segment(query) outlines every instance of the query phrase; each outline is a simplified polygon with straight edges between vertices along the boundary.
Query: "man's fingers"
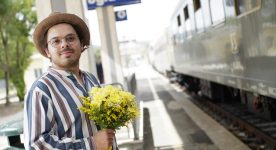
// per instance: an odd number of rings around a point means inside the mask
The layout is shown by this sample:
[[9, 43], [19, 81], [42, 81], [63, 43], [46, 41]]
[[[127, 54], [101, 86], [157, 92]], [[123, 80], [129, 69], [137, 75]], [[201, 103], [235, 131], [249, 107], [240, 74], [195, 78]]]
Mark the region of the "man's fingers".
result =
[[105, 130], [109, 133], [115, 133], [115, 130], [111, 129], [107, 129]]
[[94, 139], [96, 143], [97, 146], [95, 147], [101, 147], [98, 149], [104, 148], [102, 149], [106, 149], [106, 147], [109, 147], [113, 145], [113, 141], [115, 137], [115, 130], [109, 129], [104, 129], [102, 130], [101, 130], [98, 132], [97, 133], [94, 137]]
[[111, 143], [112, 144], [113, 143], [113, 139], [108, 139], [109, 145]]
[[107, 134], [110, 136], [114, 136], [116, 132], [115, 130], [110, 129], [106, 129]]

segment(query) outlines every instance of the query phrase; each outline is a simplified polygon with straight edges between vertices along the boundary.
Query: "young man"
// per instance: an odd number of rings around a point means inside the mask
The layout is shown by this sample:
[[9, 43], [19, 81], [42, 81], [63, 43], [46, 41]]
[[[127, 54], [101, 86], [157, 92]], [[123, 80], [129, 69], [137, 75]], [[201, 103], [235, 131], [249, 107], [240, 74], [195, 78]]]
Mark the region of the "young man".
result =
[[99, 86], [98, 82], [94, 76], [86, 72], [80, 70], [79, 65], [79, 60], [82, 53], [90, 43], [90, 35], [89, 30], [84, 21], [75, 15], [66, 13], [53, 13], [36, 26], [33, 37], [34, 43], [39, 52], [44, 56], [50, 59], [52, 64], [44, 74], [37, 81], [33, 83], [32, 87], [28, 92], [25, 99], [24, 116], [24, 121], [25, 149], [81, 149], [106, 150], [113, 145], [114, 130], [108, 129], [98, 130], [93, 121], [89, 120], [88, 116], [78, 109], [83, 104], [79, 96], [88, 96], [88, 91], [94, 86]]

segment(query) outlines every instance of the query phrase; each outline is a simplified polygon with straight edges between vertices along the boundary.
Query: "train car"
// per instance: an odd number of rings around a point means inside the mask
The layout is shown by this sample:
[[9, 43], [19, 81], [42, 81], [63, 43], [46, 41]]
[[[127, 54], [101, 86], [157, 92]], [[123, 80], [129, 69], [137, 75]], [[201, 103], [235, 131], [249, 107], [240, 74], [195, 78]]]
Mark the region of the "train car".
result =
[[[163, 45], [161, 50], [157, 45], [155, 52], [162, 55], [162, 63], [160, 55], [154, 55], [154, 59], [158, 60], [155, 65], [169, 64], [161, 71], [173, 69], [173, 72], [177, 72], [178, 76], [181, 77], [181, 82], [195, 92], [199, 92], [204, 96], [219, 102], [231, 102], [235, 101], [244, 104], [255, 114], [270, 120], [276, 120], [276, 36], [276, 1], [272, 0], [181, 0], [172, 15], [169, 38], [166, 38], [171, 42], [164, 42], [170, 44], [170, 50]], [[169, 51], [171, 58], [166, 60], [162, 51]]]
[[150, 45], [150, 55], [149, 53], [150, 61], [152, 62], [150, 62], [155, 69], [156, 70], [162, 74], [166, 75], [167, 72], [171, 70], [173, 62], [173, 49], [172, 40], [170, 40], [172, 35], [171, 34], [172, 32], [168, 29], [170, 28], [166, 28], [162, 35], [155, 41], [151, 44]]

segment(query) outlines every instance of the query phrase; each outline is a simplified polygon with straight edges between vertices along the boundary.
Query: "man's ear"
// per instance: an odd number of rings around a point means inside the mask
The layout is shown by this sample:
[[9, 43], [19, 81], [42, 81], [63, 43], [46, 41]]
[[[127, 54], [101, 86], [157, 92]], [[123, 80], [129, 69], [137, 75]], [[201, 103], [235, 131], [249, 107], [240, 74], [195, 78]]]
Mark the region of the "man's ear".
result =
[[83, 46], [85, 47], [82, 47], [82, 52], [83, 52], [90, 47], [86, 46]]
[[48, 48], [45, 48], [44, 50], [47, 55], [48, 58], [51, 58]]

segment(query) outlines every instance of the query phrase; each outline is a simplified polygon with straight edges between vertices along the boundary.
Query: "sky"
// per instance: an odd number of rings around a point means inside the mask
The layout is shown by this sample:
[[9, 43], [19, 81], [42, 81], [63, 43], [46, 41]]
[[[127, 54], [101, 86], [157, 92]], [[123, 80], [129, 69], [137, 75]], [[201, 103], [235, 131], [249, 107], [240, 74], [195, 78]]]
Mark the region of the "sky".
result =
[[[128, 20], [124, 21], [116, 22], [117, 35], [119, 41], [129, 40], [144, 41], [151, 41], [157, 38], [164, 30], [169, 24], [170, 18], [172, 14], [172, 10], [176, 7], [178, 0], [141, 0], [141, 3], [116, 7], [114, 7], [114, 10], [127, 10], [127, 16]], [[100, 40], [98, 24], [96, 12], [95, 10], [86, 10], [86, 16], [88, 19], [91, 32], [92, 41], [93, 45], [100, 45]]]

